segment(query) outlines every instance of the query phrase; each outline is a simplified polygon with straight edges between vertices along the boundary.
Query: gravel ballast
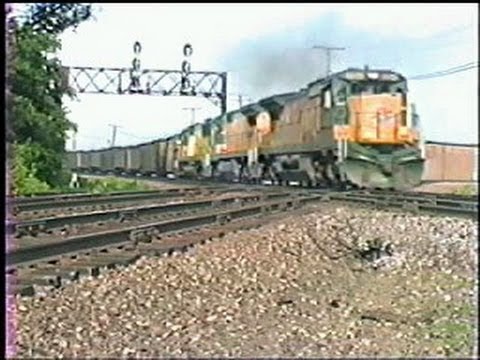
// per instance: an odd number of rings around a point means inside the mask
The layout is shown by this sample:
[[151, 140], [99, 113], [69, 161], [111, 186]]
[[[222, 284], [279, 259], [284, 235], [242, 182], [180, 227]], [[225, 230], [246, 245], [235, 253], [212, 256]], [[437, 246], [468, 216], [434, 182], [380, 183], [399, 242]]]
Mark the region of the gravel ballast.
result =
[[[16, 299], [17, 357], [180, 357], [245, 356], [321, 357], [358, 355], [369, 356], [472, 356], [476, 321], [477, 221], [382, 211], [331, 204], [320, 204], [308, 208], [311, 213], [300, 216], [287, 216], [258, 228], [235, 233], [194, 248], [190, 253], [158, 258], [143, 258], [128, 268], [107, 273], [97, 278], [86, 278], [46, 297], [20, 298]], [[376, 243], [377, 251], [371, 251]]]

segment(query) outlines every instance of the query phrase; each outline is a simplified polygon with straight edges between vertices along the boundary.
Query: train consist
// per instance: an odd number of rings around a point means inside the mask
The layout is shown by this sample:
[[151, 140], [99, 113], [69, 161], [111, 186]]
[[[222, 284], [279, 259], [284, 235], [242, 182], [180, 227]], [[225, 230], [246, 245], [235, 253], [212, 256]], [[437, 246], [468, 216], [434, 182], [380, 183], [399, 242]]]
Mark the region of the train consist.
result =
[[79, 171], [107, 172], [164, 176], [174, 175], [180, 177], [213, 177], [231, 181], [252, 182], [271, 181], [275, 183], [298, 182], [313, 186], [322, 184], [333, 185], [350, 183], [360, 187], [405, 189], [420, 184], [424, 165], [423, 147], [418, 129], [418, 118], [413, 104], [409, 102], [406, 79], [400, 74], [389, 70], [372, 70], [366, 69], [348, 69], [310, 83], [300, 91], [272, 96], [203, 122], [195, 124], [172, 136], [139, 145], [98, 150], [68, 152], [68, 164], [71, 169]]

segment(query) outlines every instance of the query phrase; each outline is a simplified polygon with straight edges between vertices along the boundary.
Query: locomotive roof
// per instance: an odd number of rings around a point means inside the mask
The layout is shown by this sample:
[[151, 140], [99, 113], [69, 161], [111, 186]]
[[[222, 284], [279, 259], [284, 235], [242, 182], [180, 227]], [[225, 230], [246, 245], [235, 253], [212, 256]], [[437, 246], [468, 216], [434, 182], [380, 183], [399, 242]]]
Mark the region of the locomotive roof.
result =
[[327, 83], [333, 79], [338, 78], [345, 80], [380, 80], [396, 82], [403, 81], [407, 79], [399, 73], [389, 69], [371, 69], [366, 67], [362, 69], [360, 68], [348, 68], [344, 70], [337, 72], [325, 77], [316, 80], [308, 84], [307, 88], [311, 87], [311, 86], [323, 83]]
[[259, 104], [265, 107], [278, 106], [283, 106], [289, 101], [301, 96], [301, 92], [289, 92], [291, 93], [287, 93], [271, 96], [267, 98], [260, 100], [259, 99]]
[[252, 103], [242, 107], [239, 110], [243, 115], [248, 116], [253, 116], [265, 110], [260, 104], [256, 103]]

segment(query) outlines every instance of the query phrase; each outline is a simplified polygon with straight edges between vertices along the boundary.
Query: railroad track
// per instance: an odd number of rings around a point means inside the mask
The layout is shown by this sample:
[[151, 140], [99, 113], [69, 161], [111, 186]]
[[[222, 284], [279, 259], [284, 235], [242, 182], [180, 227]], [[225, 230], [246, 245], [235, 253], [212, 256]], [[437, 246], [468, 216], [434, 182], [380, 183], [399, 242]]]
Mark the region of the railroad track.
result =
[[154, 204], [99, 211], [68, 215], [64, 215], [21, 221], [17, 224], [12, 224], [12, 232], [16, 233], [17, 238], [27, 235], [37, 236], [40, 233], [50, 233], [55, 229], [60, 229], [64, 232], [66, 227], [73, 227], [85, 224], [96, 223], [102, 223], [106, 221], [113, 221], [122, 222], [146, 216], [169, 214], [173, 216], [180, 212], [193, 211], [199, 211], [213, 207], [220, 207], [229, 204], [238, 204], [258, 200], [262, 198], [269, 199], [284, 196], [284, 193], [271, 193], [262, 195], [253, 195], [235, 196], [224, 198], [200, 200], [181, 201], [164, 204]]
[[13, 209], [17, 212], [38, 211], [43, 211], [49, 209], [54, 209], [74, 207], [117, 203], [133, 201], [150, 200], [167, 199], [187, 195], [196, 195], [213, 191], [220, 191], [212, 186], [210, 187], [182, 188], [149, 191], [131, 192], [125, 192], [102, 194], [75, 194], [55, 196], [38, 197], [28, 198], [18, 198], [8, 199], [8, 203], [13, 205]]
[[22, 219], [43, 217], [49, 213], [55, 216], [61, 212], [80, 212], [93, 211], [120, 204], [137, 203], [146, 203], [154, 201], [174, 201], [181, 198], [196, 197], [200, 198], [215, 194], [220, 194], [237, 191], [245, 191], [245, 187], [216, 186], [198, 186], [194, 188], [183, 188], [137, 192], [128, 192], [104, 194], [100, 195], [96, 194], [84, 195], [86, 194], [78, 194], [50, 197], [27, 198], [11, 199], [7, 200], [7, 206], [13, 208], [13, 212], [17, 217]]
[[[427, 212], [433, 214], [446, 214], [454, 216], [466, 216], [476, 218], [478, 217], [478, 197], [474, 196], [451, 194], [443, 194], [424, 192], [382, 190], [341, 189], [334, 189], [332, 200], [336, 200], [348, 202], [370, 204], [378, 207], [389, 208], [401, 208], [413, 212]], [[279, 190], [287, 188], [291, 191], [308, 191], [325, 194], [332, 191], [327, 188], [312, 187], [299, 185], [289, 186], [257, 184], [231, 183], [219, 180], [201, 179], [182, 179], [175, 180], [186, 186], [201, 186], [217, 184], [223, 185], [228, 184], [246, 188]], [[151, 181], [166, 181], [155, 177], [123, 175], [119, 177], [130, 178], [143, 179]]]
[[[261, 224], [266, 216], [298, 208], [303, 204], [321, 199], [323, 195], [315, 194], [306, 195], [282, 193], [245, 196], [222, 200], [213, 200], [209, 202], [192, 202], [187, 205], [180, 205], [191, 210], [196, 206], [196, 212], [185, 213], [185, 208], [174, 218], [164, 219], [132, 225], [128, 224], [108, 230], [98, 231], [63, 238], [24, 239], [20, 238], [17, 247], [7, 251], [7, 275], [16, 279], [17, 283], [13, 285], [14, 292], [25, 295], [32, 294], [35, 287], [42, 286], [58, 287], [65, 281], [73, 281], [82, 274], [92, 274], [100, 269], [128, 263], [147, 253], [169, 252], [179, 249], [184, 249], [205, 238], [205, 231], [209, 237], [222, 234], [235, 228], [245, 226], [245, 222], [254, 220]], [[199, 231], [204, 235], [187, 236], [188, 241], [180, 239], [164, 241], [173, 234], [181, 234], [190, 231]], [[157, 207], [157, 211], [165, 211], [165, 208]], [[161, 237], [156, 242], [151, 239]], [[177, 205], [166, 205], [173, 208]]]
[[[155, 204], [77, 214], [48, 217], [32, 220], [21, 221], [9, 230], [16, 233], [18, 246], [7, 251], [7, 273], [10, 279], [13, 275], [17, 280], [13, 292], [30, 296], [38, 286], [58, 287], [67, 282], [75, 280], [83, 274], [95, 275], [106, 269], [131, 263], [144, 254], [161, 254], [186, 249], [209, 238], [219, 236], [229, 231], [259, 225], [265, 222], [265, 218], [286, 211], [294, 211], [306, 203], [318, 201], [333, 201], [371, 205], [378, 208], [399, 209], [406, 211], [436, 213], [478, 217], [478, 200], [473, 197], [443, 195], [428, 193], [373, 191], [358, 190], [352, 191], [333, 191], [278, 187], [268, 187], [232, 184], [221, 187], [215, 184], [212, 194], [224, 191], [263, 189], [260, 193], [250, 192], [224, 198], [193, 200], [163, 204]], [[95, 201], [106, 197], [77, 195], [62, 197], [63, 201], [51, 201], [61, 206], [66, 202]], [[159, 191], [136, 194], [116, 194], [110, 197], [113, 201], [134, 196], [157, 196]], [[176, 189], [164, 191], [161, 196], [168, 194], [181, 195], [188, 198], [195, 190]], [[109, 224], [114, 228], [102, 229], [91, 225], [99, 222]], [[44, 204], [46, 201], [34, 200], [33, 204]], [[89, 231], [81, 228], [89, 224]], [[155, 215], [157, 219], [147, 219]]]
[[[267, 183], [258, 184], [260, 183], [232, 182], [225, 181], [218, 179], [212, 179], [204, 178], [200, 179], [186, 178], [178, 178], [174, 180], [163, 178], [147, 176], [119, 175], [115, 175], [115, 177], [130, 179], [141, 179], [156, 182], [168, 182], [192, 187], [205, 186], [209, 186], [213, 187], [220, 186], [246, 186], [257, 189], [266, 189], [264, 188], [279, 189], [286, 188], [294, 190], [309, 190], [326, 192], [324, 191], [352, 191], [357, 190], [354, 188], [341, 189], [322, 186], [308, 186], [303, 184], [287, 185], [282, 185]], [[471, 195], [451, 194], [427, 192], [401, 191], [394, 191], [395, 194], [412, 195], [412, 196], [419, 195], [430, 196], [438, 198], [442, 198], [477, 201], [477, 195]], [[389, 194], [393, 192], [390, 190], [358, 190], [361, 191], [366, 191], [377, 194]], [[95, 176], [101, 176], [101, 173], [96, 173]], [[84, 175], [89, 175], [85, 173]]]
[[337, 193], [331, 195], [332, 200], [336, 200], [348, 202], [353, 202], [370, 204], [376, 207], [387, 208], [400, 208], [415, 213], [425, 212], [432, 214], [444, 214], [454, 216], [464, 216], [471, 217], [475, 219], [478, 217], [478, 199], [475, 197], [464, 197], [452, 196], [429, 193], [399, 192], [373, 191], [360, 191], [353, 192]]

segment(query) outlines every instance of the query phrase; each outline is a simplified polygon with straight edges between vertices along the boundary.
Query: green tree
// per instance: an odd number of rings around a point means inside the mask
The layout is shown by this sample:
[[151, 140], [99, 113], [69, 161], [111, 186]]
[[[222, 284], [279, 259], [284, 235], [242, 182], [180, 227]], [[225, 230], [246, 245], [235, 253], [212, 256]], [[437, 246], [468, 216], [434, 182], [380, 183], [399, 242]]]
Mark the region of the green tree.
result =
[[[44, 190], [44, 183], [54, 187], [63, 185], [67, 177], [62, 167], [65, 154], [67, 131], [77, 127], [67, 119], [67, 111], [62, 102], [63, 95], [75, 96], [66, 83], [62, 67], [55, 54], [61, 45], [58, 35], [70, 28], [75, 28], [82, 22], [91, 18], [91, 6], [74, 3], [37, 3], [29, 6], [23, 17], [16, 25], [14, 32], [14, 59], [9, 65], [13, 68], [13, 72], [8, 80], [11, 91], [11, 126], [13, 134], [11, 141], [13, 140], [15, 186], [19, 194], [35, 191], [26, 188], [28, 184], [36, 184], [35, 178]], [[24, 181], [28, 178], [29, 182]]]
[[37, 3], [30, 6], [30, 10], [27, 14], [24, 26], [28, 27], [38, 33], [59, 34], [71, 27], [76, 29], [80, 23], [92, 18], [92, 12], [91, 5], [84, 5], [77, 3]]

